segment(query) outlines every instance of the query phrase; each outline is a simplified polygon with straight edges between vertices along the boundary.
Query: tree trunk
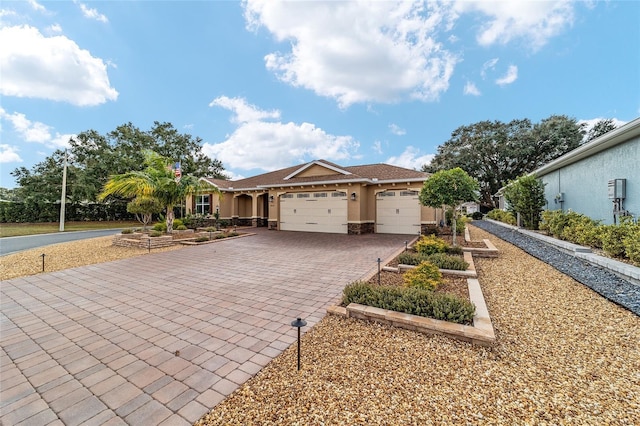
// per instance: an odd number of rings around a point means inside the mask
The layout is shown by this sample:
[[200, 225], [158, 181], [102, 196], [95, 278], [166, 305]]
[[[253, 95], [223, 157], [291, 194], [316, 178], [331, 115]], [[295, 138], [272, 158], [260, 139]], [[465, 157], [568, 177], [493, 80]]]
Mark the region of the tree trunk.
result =
[[171, 205], [167, 206], [166, 220], [167, 230], [167, 234], [172, 234], [173, 229], [174, 215], [173, 207], [174, 206]]

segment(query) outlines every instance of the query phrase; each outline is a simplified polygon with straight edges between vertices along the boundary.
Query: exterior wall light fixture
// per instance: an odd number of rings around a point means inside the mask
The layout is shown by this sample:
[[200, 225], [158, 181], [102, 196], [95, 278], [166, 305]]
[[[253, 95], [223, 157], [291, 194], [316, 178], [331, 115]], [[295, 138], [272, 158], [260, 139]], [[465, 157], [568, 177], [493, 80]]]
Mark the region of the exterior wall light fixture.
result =
[[274, 201], [274, 196], [272, 195], [269, 196], [269, 200], [272, 204]]
[[353, 192], [351, 193], [351, 197], [350, 197], [352, 201], [356, 201], [356, 194], [357, 193]]

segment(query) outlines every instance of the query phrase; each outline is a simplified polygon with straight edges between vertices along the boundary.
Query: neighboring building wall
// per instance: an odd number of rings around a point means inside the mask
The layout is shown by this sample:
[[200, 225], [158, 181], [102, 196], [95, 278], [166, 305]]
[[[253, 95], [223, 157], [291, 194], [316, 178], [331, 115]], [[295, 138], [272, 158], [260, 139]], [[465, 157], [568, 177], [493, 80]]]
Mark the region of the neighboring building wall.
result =
[[[547, 201], [547, 208], [551, 210], [561, 209], [565, 211], [570, 210], [584, 214], [594, 219], [601, 220], [606, 224], [613, 224], [613, 205], [612, 200], [608, 198], [608, 181], [617, 178], [626, 178], [626, 198], [622, 206], [636, 218], [640, 215], [640, 137], [636, 137], [626, 142], [615, 146], [546, 174], [538, 175], [545, 185], [545, 197]], [[564, 202], [556, 202], [556, 196], [564, 192]]]

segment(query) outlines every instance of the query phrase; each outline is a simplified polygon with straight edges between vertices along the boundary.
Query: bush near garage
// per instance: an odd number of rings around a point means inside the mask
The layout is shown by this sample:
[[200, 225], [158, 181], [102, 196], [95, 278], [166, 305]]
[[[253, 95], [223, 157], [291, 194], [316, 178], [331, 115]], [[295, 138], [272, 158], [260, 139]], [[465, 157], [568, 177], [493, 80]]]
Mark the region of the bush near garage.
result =
[[449, 245], [446, 241], [433, 235], [426, 236], [422, 236], [414, 245], [414, 249], [419, 253], [424, 255], [428, 255], [436, 253], [446, 253]]
[[414, 268], [404, 273], [403, 277], [406, 287], [413, 288], [418, 288], [430, 290], [435, 290], [442, 282], [442, 275], [437, 266], [430, 262], [424, 261]]

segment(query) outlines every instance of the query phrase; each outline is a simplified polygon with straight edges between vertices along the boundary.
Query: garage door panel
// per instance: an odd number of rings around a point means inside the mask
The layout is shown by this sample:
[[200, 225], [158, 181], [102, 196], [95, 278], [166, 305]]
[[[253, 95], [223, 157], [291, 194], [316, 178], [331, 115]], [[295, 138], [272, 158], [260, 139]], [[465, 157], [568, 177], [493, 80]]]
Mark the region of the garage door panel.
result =
[[315, 232], [340, 233], [347, 233], [347, 202], [346, 193], [341, 193], [337, 197], [335, 192], [324, 191], [326, 192], [314, 192], [308, 193], [286, 194], [281, 198], [280, 219], [280, 230]]
[[416, 234], [420, 229], [420, 205], [417, 191], [387, 191], [379, 194], [376, 198], [376, 232], [381, 233], [406, 234]]

